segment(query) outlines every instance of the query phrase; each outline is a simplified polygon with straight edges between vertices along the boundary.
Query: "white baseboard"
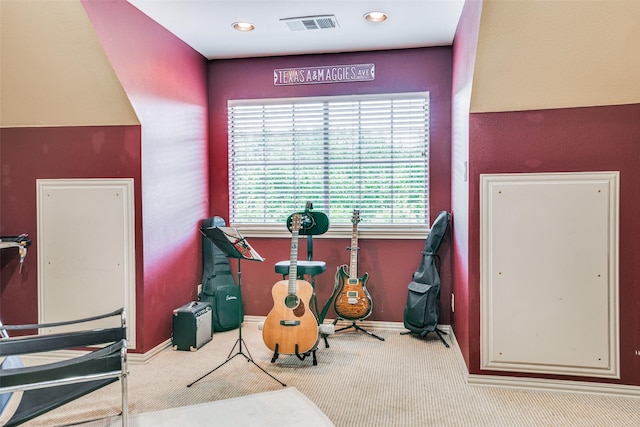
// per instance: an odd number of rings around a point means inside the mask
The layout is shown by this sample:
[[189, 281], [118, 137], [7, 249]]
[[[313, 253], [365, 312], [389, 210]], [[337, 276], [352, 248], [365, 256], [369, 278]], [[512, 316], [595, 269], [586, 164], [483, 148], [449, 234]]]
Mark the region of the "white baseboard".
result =
[[146, 364], [166, 349], [171, 347], [172, 343], [172, 339], [168, 339], [147, 352], [145, 353], [134, 353], [128, 352], [127, 358], [129, 363], [134, 364]]
[[467, 378], [467, 384], [475, 386], [485, 386], [507, 388], [514, 388], [528, 390], [564, 392], [595, 394], [612, 396], [617, 397], [629, 397], [640, 398], [640, 387], [634, 386], [604, 383], [532, 378], [485, 375], [469, 374]]
[[640, 387], [627, 385], [593, 382], [521, 377], [469, 374], [466, 363], [455, 338], [455, 334], [449, 329], [449, 335], [451, 339], [451, 344], [457, 351], [457, 355], [461, 364], [466, 372], [466, 383], [472, 386], [479, 386], [509, 388], [527, 390], [580, 393], [607, 395], [614, 397], [627, 397], [640, 398]]

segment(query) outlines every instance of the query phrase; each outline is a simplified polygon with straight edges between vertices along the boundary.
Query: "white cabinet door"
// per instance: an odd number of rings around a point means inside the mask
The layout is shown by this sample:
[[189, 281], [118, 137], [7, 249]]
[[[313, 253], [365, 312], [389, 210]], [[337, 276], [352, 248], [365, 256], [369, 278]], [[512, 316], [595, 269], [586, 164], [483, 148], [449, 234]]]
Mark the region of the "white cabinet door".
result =
[[481, 369], [562, 374], [619, 378], [618, 307], [618, 172], [594, 172], [590, 173], [558, 173], [482, 175], [481, 181]]
[[[37, 180], [38, 214], [38, 286], [39, 322], [46, 323], [89, 317], [125, 307], [127, 313], [129, 348], [135, 348], [135, 272], [133, 179], [60, 179], [56, 180]], [[100, 322], [92, 322], [89, 327], [108, 326]], [[63, 327], [54, 331], [65, 331]]]

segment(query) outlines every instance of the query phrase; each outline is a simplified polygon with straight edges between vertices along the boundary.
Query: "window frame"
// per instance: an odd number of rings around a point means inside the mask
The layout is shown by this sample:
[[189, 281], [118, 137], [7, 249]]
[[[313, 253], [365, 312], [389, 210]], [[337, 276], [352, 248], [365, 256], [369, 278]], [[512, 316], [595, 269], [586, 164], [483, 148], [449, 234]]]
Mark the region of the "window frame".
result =
[[[416, 98], [425, 98], [427, 102], [427, 171], [426, 175], [427, 183], [427, 203], [426, 221], [422, 224], [367, 224], [365, 220], [358, 224], [358, 230], [359, 238], [394, 239], [424, 239], [428, 235], [429, 229], [431, 197], [430, 161], [431, 141], [430, 121], [431, 109], [429, 91], [412, 92], [350, 95], [338, 95], [303, 97], [252, 99], [231, 99], [227, 101], [227, 112], [230, 107], [249, 105], [271, 105], [299, 103], [354, 101], [366, 100], [367, 101]], [[231, 222], [230, 226], [238, 228], [246, 237], [264, 237], [269, 238], [290, 237], [290, 232], [282, 223], [237, 223]], [[330, 217], [330, 226], [328, 231], [323, 234], [323, 238], [335, 238], [344, 239], [345, 234], [350, 234], [353, 226], [345, 223], [333, 224]], [[231, 220], [232, 197], [229, 196], [229, 217]], [[231, 134], [227, 135], [227, 149], [229, 149]], [[228, 185], [230, 186], [232, 181], [229, 170]], [[300, 206], [300, 211], [304, 211], [304, 206]], [[233, 160], [229, 158], [229, 165]]]

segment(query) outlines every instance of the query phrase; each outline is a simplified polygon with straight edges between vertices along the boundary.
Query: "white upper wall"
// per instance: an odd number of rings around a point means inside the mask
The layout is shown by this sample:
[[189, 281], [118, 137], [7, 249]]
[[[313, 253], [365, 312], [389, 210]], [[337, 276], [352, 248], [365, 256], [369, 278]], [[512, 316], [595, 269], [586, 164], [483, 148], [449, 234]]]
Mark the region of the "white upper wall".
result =
[[0, 0], [0, 127], [88, 126], [95, 125], [124, 125], [139, 124], [137, 117], [105, 53], [79, 0], [53, 1], [32, 0], [28, 1], [12, 0]]
[[483, 5], [474, 76], [471, 112], [495, 112], [640, 103], [640, 0], [570, 0], [554, 1], [532, 0], [485, 0]]

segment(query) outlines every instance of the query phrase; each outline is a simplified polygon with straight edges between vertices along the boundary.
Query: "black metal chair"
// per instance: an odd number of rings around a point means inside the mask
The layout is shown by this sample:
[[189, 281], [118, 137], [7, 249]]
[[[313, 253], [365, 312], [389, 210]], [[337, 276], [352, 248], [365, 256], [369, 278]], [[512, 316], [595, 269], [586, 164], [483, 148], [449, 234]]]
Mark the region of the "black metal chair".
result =
[[[63, 405], [114, 382], [120, 380], [121, 384], [121, 426], [128, 426], [127, 365], [126, 311], [122, 308], [113, 312], [88, 318], [52, 323], [21, 325], [0, 325], [0, 356], [6, 359], [0, 365], [0, 415], [3, 415], [9, 400], [14, 392], [22, 392], [19, 403], [5, 425], [16, 426]], [[66, 332], [9, 337], [7, 331], [20, 331], [72, 325], [120, 316], [120, 326]], [[91, 352], [66, 360], [25, 367], [18, 356], [36, 353], [81, 348], [91, 347]]]

